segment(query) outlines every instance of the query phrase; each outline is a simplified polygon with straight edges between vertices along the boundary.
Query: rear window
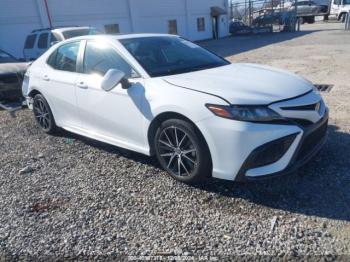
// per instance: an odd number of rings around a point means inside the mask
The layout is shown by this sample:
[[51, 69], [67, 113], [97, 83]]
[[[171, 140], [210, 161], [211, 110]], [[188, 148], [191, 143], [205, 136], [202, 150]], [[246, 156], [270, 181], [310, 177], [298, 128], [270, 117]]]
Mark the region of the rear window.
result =
[[48, 38], [48, 33], [42, 33], [39, 38], [38, 43], [38, 48], [42, 49], [46, 49], [47, 48]]
[[61, 46], [53, 52], [50, 56], [47, 61], [47, 64], [58, 70], [71, 72], [75, 72], [76, 71], [77, 59], [78, 54], [80, 45], [80, 41], [69, 43], [68, 43]]
[[35, 46], [34, 45], [36, 38], [36, 34], [32, 34], [34, 35], [30, 35], [26, 38], [25, 45], [25, 49], [31, 49]]
[[77, 29], [66, 31], [65, 31], [62, 33], [65, 39], [67, 39], [75, 37], [89, 35], [94, 35], [99, 34], [101, 33], [97, 30], [93, 28], [89, 28], [91, 29]]

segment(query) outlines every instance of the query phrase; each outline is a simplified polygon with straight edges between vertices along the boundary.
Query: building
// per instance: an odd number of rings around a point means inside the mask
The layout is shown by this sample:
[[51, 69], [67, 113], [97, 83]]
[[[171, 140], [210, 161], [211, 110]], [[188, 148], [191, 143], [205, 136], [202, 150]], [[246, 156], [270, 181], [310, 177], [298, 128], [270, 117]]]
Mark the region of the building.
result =
[[132, 32], [163, 33], [178, 34], [191, 40], [201, 40], [216, 37], [223, 37], [228, 35], [228, 0], [222, 0], [73, 0], [0, 0], [0, 48], [12, 53], [17, 57], [21, 57], [25, 38], [33, 29], [61, 26], [92, 26], [108, 33], [128, 33]]

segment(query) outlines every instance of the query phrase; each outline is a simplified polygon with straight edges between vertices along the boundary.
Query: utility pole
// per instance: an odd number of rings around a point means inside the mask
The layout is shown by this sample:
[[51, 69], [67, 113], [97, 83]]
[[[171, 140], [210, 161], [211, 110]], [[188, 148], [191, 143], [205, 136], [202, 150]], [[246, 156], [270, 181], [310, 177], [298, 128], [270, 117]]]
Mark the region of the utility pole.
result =
[[252, 18], [251, 20], [252, 16], [252, 9], [251, 11], [252, 7], [252, 3], [251, 0], [249, 0], [248, 5], [248, 7], [249, 11], [248, 9], [249, 19], [249, 26], [253, 25], [252, 24]]

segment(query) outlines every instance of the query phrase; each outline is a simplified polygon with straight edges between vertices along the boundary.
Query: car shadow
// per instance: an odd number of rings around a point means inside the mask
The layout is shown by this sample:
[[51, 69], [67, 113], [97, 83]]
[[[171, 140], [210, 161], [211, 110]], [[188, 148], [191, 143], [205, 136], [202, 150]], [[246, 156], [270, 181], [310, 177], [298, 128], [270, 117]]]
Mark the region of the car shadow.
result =
[[279, 32], [259, 34], [253, 35], [237, 36], [233, 36], [216, 40], [199, 41], [198, 44], [203, 47], [208, 49], [213, 52], [223, 57], [227, 57], [259, 48], [273, 44], [290, 40], [296, 38], [300, 37], [320, 31], [326, 31], [339, 30], [337, 29], [320, 29], [318, 30], [306, 30], [294, 32]]
[[140, 153], [116, 146], [106, 143], [90, 138], [77, 134], [61, 129], [53, 135], [53, 136], [67, 139], [67, 143], [72, 143], [72, 140], [77, 140], [85, 145], [90, 146], [108, 153], [124, 157], [137, 162], [161, 169], [161, 167], [156, 158], [144, 155]]
[[[324, 148], [306, 165], [296, 172], [291, 174], [259, 181], [251, 181], [243, 183], [239, 183], [216, 179], [210, 179], [202, 183], [191, 186], [188, 189], [195, 188], [230, 198], [240, 198], [256, 204], [272, 208], [305, 215], [322, 217], [340, 220], [350, 221], [350, 163], [349, 159], [350, 153], [350, 134], [340, 131], [338, 127], [334, 125], [329, 125], [328, 138]], [[55, 135], [69, 139], [75, 139], [87, 145], [112, 154], [116, 154], [137, 162], [161, 169], [160, 165], [154, 157], [150, 157], [121, 148], [101, 142], [65, 131], [62, 131]]]
[[337, 126], [331, 125], [329, 127], [327, 142], [322, 150], [306, 165], [293, 174], [283, 176], [260, 181], [241, 183], [237, 183], [218, 180], [212, 180], [196, 186], [202, 190], [215, 193], [227, 197], [244, 199], [256, 204], [290, 212], [302, 214], [310, 216], [315, 216], [340, 220], [350, 221], [350, 162], [349, 158], [350, 154], [350, 133], [345, 133], [340, 131]]

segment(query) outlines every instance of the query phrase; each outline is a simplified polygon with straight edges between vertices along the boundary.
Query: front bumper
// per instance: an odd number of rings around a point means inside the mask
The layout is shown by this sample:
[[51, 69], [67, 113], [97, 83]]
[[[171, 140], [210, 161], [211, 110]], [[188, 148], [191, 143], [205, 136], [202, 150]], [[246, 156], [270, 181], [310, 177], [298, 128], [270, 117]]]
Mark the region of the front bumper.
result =
[[[213, 177], [227, 180], [234, 180], [238, 181], [260, 179], [292, 172], [312, 158], [319, 150], [325, 142], [328, 119], [328, 111], [325, 107], [322, 113], [322, 117], [317, 123], [305, 126], [297, 123], [293, 124], [273, 124], [253, 123], [230, 120], [218, 117], [212, 117], [196, 123], [203, 135], [208, 145], [211, 154], [213, 167], [212, 174]], [[280, 147], [283, 151], [280, 158], [274, 162], [269, 162], [265, 165], [259, 165], [251, 161], [252, 156], [257, 149], [276, 141], [283, 141], [287, 137], [291, 137], [293, 142], [286, 142], [287, 147]], [[317, 132], [323, 127], [323, 131]], [[312, 137], [317, 137], [315, 141]]]
[[263, 175], [259, 176], [249, 176], [249, 170], [253, 164], [250, 160], [253, 155], [254, 155], [255, 151], [254, 150], [244, 163], [242, 167], [235, 180], [237, 181], [256, 180], [269, 178], [294, 172], [295, 171], [314, 157], [319, 151], [325, 143], [327, 138], [328, 117], [328, 111], [326, 111], [324, 117], [318, 122], [313, 125], [303, 129], [303, 134], [296, 148], [288, 165], [282, 170], [275, 172], [267, 173]]

